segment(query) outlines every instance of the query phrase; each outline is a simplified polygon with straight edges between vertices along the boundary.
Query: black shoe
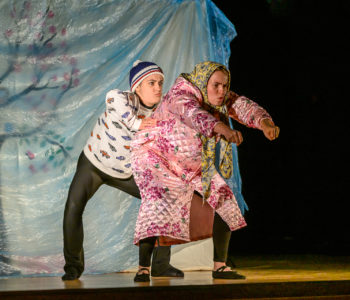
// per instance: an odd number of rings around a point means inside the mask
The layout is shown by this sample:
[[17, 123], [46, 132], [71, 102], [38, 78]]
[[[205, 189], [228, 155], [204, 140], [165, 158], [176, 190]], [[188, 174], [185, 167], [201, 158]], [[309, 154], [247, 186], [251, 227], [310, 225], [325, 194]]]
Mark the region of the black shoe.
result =
[[184, 272], [176, 268], [169, 264], [167, 268], [161, 272], [155, 268], [153, 267], [151, 270], [151, 276], [154, 277], [174, 277], [183, 278], [184, 276]]
[[62, 279], [63, 281], [72, 280], [78, 279], [81, 275], [82, 274], [78, 272], [77, 269], [73, 268], [69, 268], [66, 272], [62, 277]]
[[149, 273], [145, 273], [139, 274], [140, 271], [144, 271], [144, 270], [149, 272], [150, 271], [146, 268], [143, 268], [139, 269], [134, 278], [134, 282], [149, 282], [150, 280], [150, 275]]
[[223, 266], [219, 268], [215, 271], [212, 271], [212, 277], [215, 279], [244, 279], [247, 278], [243, 275], [239, 274], [235, 271], [231, 270], [232, 271], [224, 271], [227, 266]]
[[170, 264], [171, 249], [170, 246], [159, 246], [159, 239], [158, 241], [158, 247], [156, 247], [153, 251], [153, 256], [151, 270], [151, 276], [154, 277], [177, 277], [181, 278], [184, 277], [184, 273], [180, 270], [176, 268], [171, 265]]

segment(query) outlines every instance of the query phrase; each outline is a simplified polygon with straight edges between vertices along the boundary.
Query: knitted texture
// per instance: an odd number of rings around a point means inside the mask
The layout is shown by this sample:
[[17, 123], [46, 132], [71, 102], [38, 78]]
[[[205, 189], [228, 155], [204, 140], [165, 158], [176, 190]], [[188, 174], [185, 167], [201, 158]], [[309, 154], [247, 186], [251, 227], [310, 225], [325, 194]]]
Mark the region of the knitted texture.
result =
[[133, 66], [130, 71], [129, 77], [129, 81], [130, 87], [132, 92], [135, 92], [136, 89], [139, 84], [147, 77], [154, 74], [158, 74], [164, 77], [164, 75], [162, 69], [156, 64], [152, 62], [142, 61], [138, 60], [134, 62]]

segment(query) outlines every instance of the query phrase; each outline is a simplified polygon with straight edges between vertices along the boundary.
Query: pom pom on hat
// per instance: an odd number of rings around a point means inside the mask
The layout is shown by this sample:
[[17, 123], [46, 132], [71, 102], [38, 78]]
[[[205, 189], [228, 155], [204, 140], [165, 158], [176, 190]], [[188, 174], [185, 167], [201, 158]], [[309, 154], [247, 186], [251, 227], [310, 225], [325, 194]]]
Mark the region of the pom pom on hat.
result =
[[139, 60], [136, 60], [133, 64], [133, 66], [130, 71], [129, 78], [129, 82], [131, 91], [134, 92], [139, 84], [143, 81], [142, 80], [149, 76], [154, 74], [158, 74], [164, 77], [164, 75], [162, 69], [156, 64], [152, 62], [143, 61]]
[[133, 67], [136, 67], [139, 63], [143, 62], [141, 60], [137, 60], [133, 63]]

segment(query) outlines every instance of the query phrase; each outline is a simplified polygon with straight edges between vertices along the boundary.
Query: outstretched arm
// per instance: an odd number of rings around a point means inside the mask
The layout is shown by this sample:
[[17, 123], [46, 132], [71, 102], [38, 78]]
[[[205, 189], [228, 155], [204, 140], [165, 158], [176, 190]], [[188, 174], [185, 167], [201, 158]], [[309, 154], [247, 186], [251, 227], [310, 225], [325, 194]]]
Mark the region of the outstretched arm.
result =
[[271, 117], [266, 110], [253, 101], [244, 96], [240, 96], [235, 93], [231, 91], [228, 96], [229, 96], [228, 106], [229, 116], [233, 118], [237, 121], [247, 126], [252, 128], [256, 128], [262, 130], [264, 134], [269, 140], [273, 140], [277, 138], [280, 130], [278, 126], [275, 125]]

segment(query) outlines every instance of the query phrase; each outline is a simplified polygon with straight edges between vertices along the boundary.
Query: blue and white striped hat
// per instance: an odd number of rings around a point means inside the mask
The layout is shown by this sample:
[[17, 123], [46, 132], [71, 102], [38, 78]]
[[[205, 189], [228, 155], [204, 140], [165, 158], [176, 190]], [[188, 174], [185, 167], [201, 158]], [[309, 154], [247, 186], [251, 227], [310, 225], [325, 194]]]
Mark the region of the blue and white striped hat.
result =
[[142, 82], [142, 80], [151, 75], [156, 74], [162, 75], [164, 79], [164, 75], [162, 69], [156, 64], [152, 62], [149, 62], [138, 60], [134, 62], [133, 66], [130, 71], [129, 80], [130, 87], [132, 92], [135, 92], [136, 87]]

